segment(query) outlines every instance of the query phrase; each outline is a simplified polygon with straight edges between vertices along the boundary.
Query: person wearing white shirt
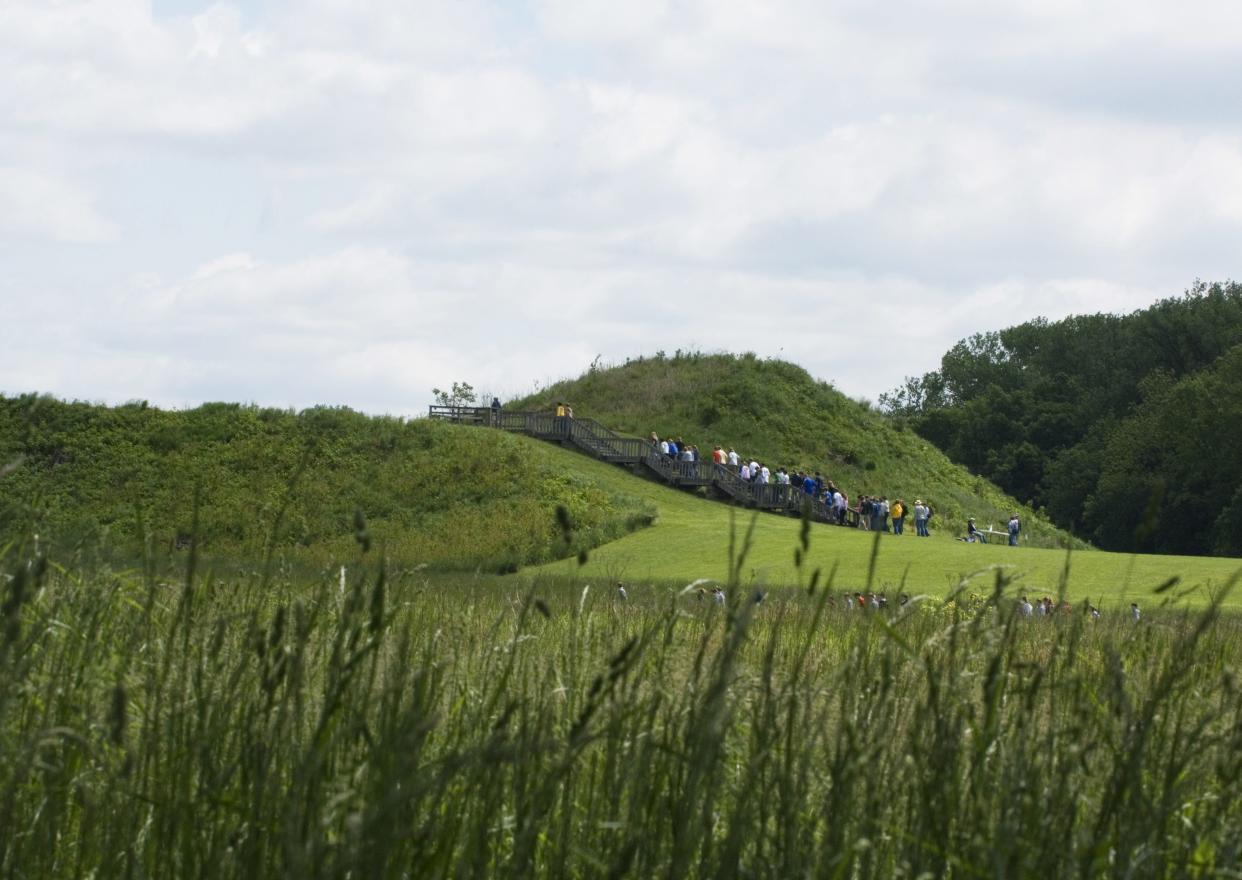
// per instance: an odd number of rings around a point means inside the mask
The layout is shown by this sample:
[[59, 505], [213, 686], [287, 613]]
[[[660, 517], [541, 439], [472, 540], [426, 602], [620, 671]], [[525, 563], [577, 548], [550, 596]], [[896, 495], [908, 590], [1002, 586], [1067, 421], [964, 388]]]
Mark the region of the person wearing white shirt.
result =
[[727, 459], [729, 465], [735, 468], [739, 467], [739, 457], [734, 449], [730, 448]]

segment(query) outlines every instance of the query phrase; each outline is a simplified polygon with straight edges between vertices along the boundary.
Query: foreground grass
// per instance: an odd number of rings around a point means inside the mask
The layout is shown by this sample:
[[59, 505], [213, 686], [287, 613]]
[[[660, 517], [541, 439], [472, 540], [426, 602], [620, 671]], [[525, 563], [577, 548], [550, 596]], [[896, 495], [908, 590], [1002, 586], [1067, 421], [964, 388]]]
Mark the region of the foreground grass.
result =
[[1095, 625], [1080, 616], [1039, 622], [1016, 618], [1003, 575], [969, 585], [949, 603], [919, 602], [883, 615], [844, 610], [825, 601], [841, 588], [774, 592], [759, 606], [737, 581], [750, 561], [735, 563], [725, 608], [683, 592], [636, 585], [625, 602], [609, 589], [573, 582], [396, 572], [360, 565], [307, 582], [280, 575], [221, 580], [191, 564], [171, 581], [152, 563], [141, 573], [61, 570], [20, 543], [6, 548], [0, 677], [0, 872], [6, 876], [589, 877], [1230, 876], [1242, 861], [1242, 710], [1233, 676], [1242, 653], [1242, 625], [1233, 617], [1165, 611], [1134, 625], [1115, 615]]

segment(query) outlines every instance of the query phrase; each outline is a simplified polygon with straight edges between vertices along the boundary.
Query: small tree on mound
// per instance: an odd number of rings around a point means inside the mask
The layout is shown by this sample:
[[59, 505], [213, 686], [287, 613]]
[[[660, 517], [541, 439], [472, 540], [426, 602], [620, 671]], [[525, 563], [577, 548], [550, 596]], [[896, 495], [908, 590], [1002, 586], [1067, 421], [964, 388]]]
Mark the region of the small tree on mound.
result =
[[468, 383], [453, 382], [450, 391], [446, 391], [436, 388], [432, 389], [437, 405], [456, 407], [472, 405], [477, 402], [477, 395], [473, 387]]

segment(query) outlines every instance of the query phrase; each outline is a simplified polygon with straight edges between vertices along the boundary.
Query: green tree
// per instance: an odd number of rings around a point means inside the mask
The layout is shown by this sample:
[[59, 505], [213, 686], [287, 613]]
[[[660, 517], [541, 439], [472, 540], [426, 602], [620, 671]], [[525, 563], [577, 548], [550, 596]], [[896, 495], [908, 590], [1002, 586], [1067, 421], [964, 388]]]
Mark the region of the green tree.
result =
[[461, 382], [453, 382], [450, 390], [446, 391], [436, 388], [431, 389], [438, 405], [445, 406], [466, 406], [475, 404], [477, 400], [477, 395], [474, 389], [469, 383]]
[[[1057, 524], [1089, 536], [1111, 550], [1138, 549], [1137, 530], [1155, 486], [1166, 485], [1160, 516], [1203, 517], [1204, 504], [1229, 505], [1216, 494], [1217, 486], [1185, 462], [1194, 446], [1151, 407], [1178, 413], [1182, 425], [1203, 422], [1202, 410], [1217, 408], [1204, 386], [1179, 386], [1186, 378], [1229, 367], [1216, 361], [1242, 342], [1242, 284], [1208, 284], [1198, 281], [1184, 293], [1128, 315], [1082, 315], [1055, 322], [1039, 319], [998, 331], [977, 334], [957, 343], [944, 355], [939, 369], [905, 382], [880, 398], [882, 408], [963, 464], [1034, 507], [1045, 507]], [[1195, 540], [1183, 539], [1183, 552], [1205, 552], [1224, 545], [1222, 536], [1208, 537], [1200, 521]], [[1213, 378], [1214, 394], [1229, 396]], [[1216, 458], [1209, 449], [1200, 452], [1208, 461]], [[1136, 469], [1123, 474], [1123, 463]], [[1151, 541], [1168, 540], [1158, 533]]]

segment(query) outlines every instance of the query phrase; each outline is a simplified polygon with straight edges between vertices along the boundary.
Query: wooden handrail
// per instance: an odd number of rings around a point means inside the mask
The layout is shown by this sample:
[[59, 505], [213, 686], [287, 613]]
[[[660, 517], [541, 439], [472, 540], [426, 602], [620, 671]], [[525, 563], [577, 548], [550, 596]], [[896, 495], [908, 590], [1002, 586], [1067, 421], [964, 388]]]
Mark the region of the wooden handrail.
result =
[[[457, 423], [486, 426], [570, 444], [600, 460], [644, 466], [671, 484], [690, 487], [709, 486], [749, 506], [772, 510], [801, 511], [807, 496], [800, 487], [787, 484], [761, 484], [743, 480], [733, 468], [707, 460], [681, 461], [664, 454], [647, 440], [622, 436], [591, 418], [576, 419], [545, 412], [515, 411], [474, 406], [433, 405], [429, 407], [429, 418]], [[836, 522], [833, 513], [820, 499], [811, 499], [811, 516], [818, 520]]]

